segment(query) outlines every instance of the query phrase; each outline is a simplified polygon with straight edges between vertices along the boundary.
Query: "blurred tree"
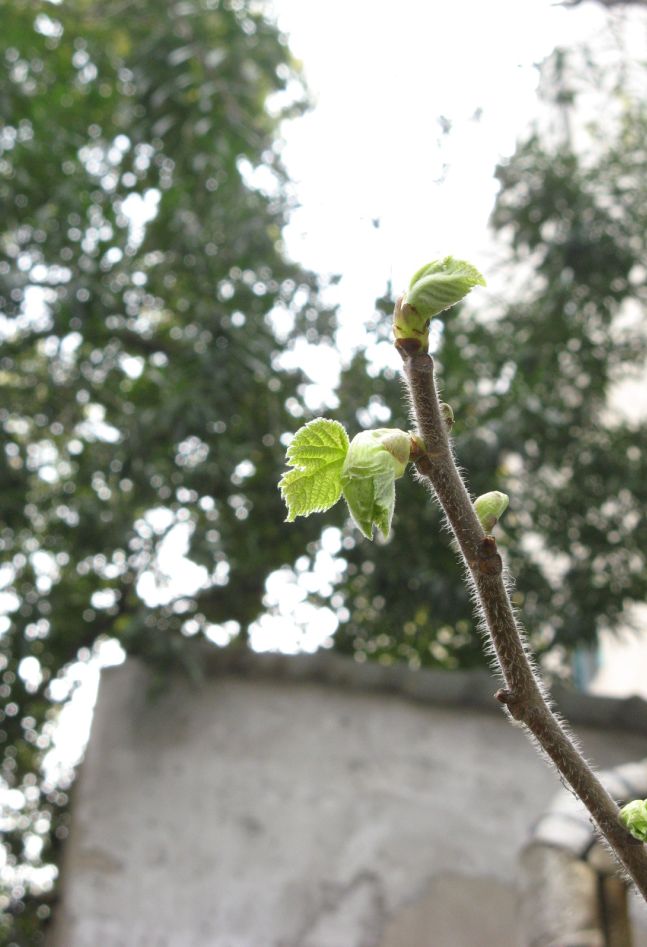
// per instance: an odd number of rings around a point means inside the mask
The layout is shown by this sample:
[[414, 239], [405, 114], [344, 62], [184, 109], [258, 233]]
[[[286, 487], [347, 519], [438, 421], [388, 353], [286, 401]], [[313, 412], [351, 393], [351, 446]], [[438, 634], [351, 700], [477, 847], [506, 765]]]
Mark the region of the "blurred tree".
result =
[[[595, 1], [608, 8], [614, 8], [632, 6], [643, 6], [647, 5], [647, 0], [597, 0]], [[561, 5], [568, 8], [579, 6], [586, 0], [562, 0]]]
[[[469, 474], [474, 495], [500, 488], [511, 495], [510, 509], [499, 528], [517, 586], [513, 599], [520, 607], [534, 647], [567, 655], [578, 643], [594, 643], [598, 632], [631, 621], [631, 605], [647, 597], [647, 455], [647, 425], [610, 408], [609, 398], [622, 380], [644, 378], [646, 345], [645, 325], [647, 204], [645, 70], [641, 67], [609, 69], [609, 62], [585, 52], [555, 53], [543, 68], [542, 92], [547, 112], [513, 156], [496, 170], [500, 188], [492, 220], [506, 257], [491, 282], [506, 280], [506, 299], [481, 318], [477, 299], [436, 327], [438, 346], [436, 357], [444, 397], [454, 407], [456, 451]], [[371, 546], [347, 531], [340, 554], [348, 564], [334, 597], [341, 623], [334, 642], [337, 649], [382, 660], [451, 667], [482, 663], [468, 598], [456, 576], [456, 566], [434, 505], [421, 509], [420, 487], [405, 478], [399, 482], [392, 540]], [[342, 376], [340, 404], [360, 408], [356, 417], [341, 418], [350, 426], [408, 425], [399, 386], [387, 372], [374, 377], [362, 353]], [[388, 339], [391, 300], [382, 300], [377, 339]]]
[[[4, 708], [0, 718], [5, 809], [4, 936], [9, 943], [37, 944], [39, 922], [49, 911], [39, 898], [57, 840], [64, 837], [65, 788], [44, 779], [38, 767], [51, 742], [56, 675], [104, 635], [116, 637], [127, 650], [164, 665], [183, 663], [196, 673], [187, 639], [201, 632], [221, 642], [245, 630], [261, 611], [265, 577], [277, 564], [294, 560], [303, 538], [279, 527], [285, 515], [275, 484], [282, 463], [281, 432], [291, 429], [301, 375], [278, 370], [278, 338], [304, 332], [311, 343], [325, 339], [333, 321], [318, 303], [316, 280], [285, 259], [280, 236], [291, 203], [277, 137], [280, 120], [304, 108], [304, 91], [282, 37], [251, 0], [198, 0], [160, 5], [148, 0], [123, 2], [13, 0], [5, 6], [0, 51], [5, 74], [0, 89], [0, 329], [2, 553], [1, 686]], [[167, 572], [186, 556], [181, 584]]]

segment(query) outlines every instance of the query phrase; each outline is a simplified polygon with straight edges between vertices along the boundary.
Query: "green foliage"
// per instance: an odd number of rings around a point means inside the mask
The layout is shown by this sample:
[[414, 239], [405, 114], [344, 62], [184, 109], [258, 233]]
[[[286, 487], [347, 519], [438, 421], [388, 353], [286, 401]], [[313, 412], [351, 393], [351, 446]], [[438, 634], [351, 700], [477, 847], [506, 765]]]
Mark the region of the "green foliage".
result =
[[[39, 763], [49, 747], [57, 702], [51, 684], [79, 654], [87, 660], [97, 639], [108, 636], [161, 667], [183, 665], [198, 676], [191, 636], [241, 634], [261, 612], [266, 574], [298, 556], [304, 537], [282, 527], [281, 501], [273, 485], [283, 452], [279, 437], [292, 428], [302, 375], [280, 371], [275, 364], [283, 343], [307, 328], [309, 341], [325, 340], [333, 322], [319, 303], [315, 279], [284, 258], [280, 235], [290, 204], [276, 136], [281, 118], [302, 111], [303, 91], [282, 38], [253, 1], [164, 5], [140, 0], [121, 6], [81, 0], [58, 3], [14, 0], [4, 9], [0, 55], [6, 73], [0, 86], [0, 332], [0, 419], [4, 444], [0, 457], [2, 580], [9, 613], [1, 617], [3, 778], [25, 801], [9, 818], [4, 839], [10, 864], [26, 878], [24, 899], [18, 886], [5, 918], [5, 935], [16, 943], [38, 944], [34, 897], [41, 897], [27, 869], [51, 862], [65, 833], [65, 786], [43, 780]], [[184, 551], [198, 577], [191, 591], [167, 589], [160, 549]], [[144, 574], [160, 576], [156, 597], [144, 599], [141, 581]], [[44, 842], [41, 856], [22, 844], [31, 835]]]
[[338, 501], [342, 493], [355, 523], [365, 536], [372, 541], [374, 525], [388, 538], [395, 502], [395, 480], [403, 474], [409, 459], [412, 438], [403, 431], [387, 429], [360, 432], [350, 443], [342, 425], [335, 421], [319, 418], [310, 422], [297, 431], [287, 450], [286, 462], [295, 469], [285, 472], [279, 483], [279, 488], [288, 508], [287, 522], [293, 522], [296, 516], [307, 516], [314, 512], [324, 512]]
[[[281, 437], [296, 426], [302, 377], [276, 368], [280, 347], [298, 332], [314, 343], [328, 339], [334, 323], [320, 303], [315, 279], [285, 259], [280, 238], [289, 204], [276, 136], [280, 119], [303, 108], [292, 92], [300, 86], [285, 45], [254, 3], [202, 1], [163, 9], [148, 0], [134, 0], [127, 12], [95, 1], [12, 0], [0, 39], [6, 78], [0, 86], [0, 332], [2, 547], [6, 614], [1, 625], [3, 780], [25, 800], [5, 826], [9, 863], [25, 873], [2, 923], [11, 943], [37, 944], [47, 907], [28, 870], [51, 862], [66, 831], [67, 786], [43, 779], [39, 764], [49, 748], [57, 704], [51, 685], [79, 655], [88, 659], [97, 640], [108, 636], [161, 667], [181, 664], [197, 676], [190, 637], [245, 632], [260, 613], [267, 573], [318, 549], [319, 521], [284, 528], [282, 503], [274, 485], [282, 459]], [[600, 110], [605, 124], [589, 128], [586, 150], [536, 131], [499, 170], [500, 192], [492, 223], [510, 243], [509, 271], [524, 274], [524, 291], [482, 320], [457, 308], [435, 354], [445, 396], [454, 408], [456, 447], [475, 495], [500, 482], [515, 499], [500, 539], [518, 581], [515, 596], [539, 650], [558, 644], [567, 649], [624, 620], [624, 608], [647, 594], [647, 464], [644, 425], [609, 414], [607, 397], [615, 381], [643, 364], [646, 340], [631, 312], [644, 306], [646, 105], [626, 94]], [[450, 667], [482, 662], [466, 591], [455, 578], [454, 552], [437, 539], [441, 516], [410, 478], [403, 478], [388, 543], [359, 544], [340, 505], [324, 516], [341, 530], [343, 577], [329, 602], [341, 618], [334, 647], [364, 657]], [[350, 429], [387, 422], [404, 433], [409, 423], [393, 372], [372, 373], [365, 353], [359, 352], [342, 376], [339, 419]], [[156, 600], [142, 598], [142, 576], [161, 573], [160, 549], [179, 548], [202, 573], [202, 585], [179, 596], [160, 582]], [[361, 523], [388, 527], [393, 463], [390, 484], [355, 502]], [[566, 64], [552, 80], [560, 114], [577, 101]], [[385, 301], [370, 340], [391, 343], [391, 299]], [[23, 844], [31, 836], [44, 842], [40, 856]]]
[[296, 516], [306, 516], [314, 512], [323, 512], [335, 504], [340, 498], [342, 489], [342, 470], [349, 447], [348, 437], [344, 428], [338, 422], [317, 418], [304, 426], [296, 433], [287, 450], [286, 461], [293, 469], [284, 474], [279, 484], [279, 488], [288, 508], [287, 522], [292, 522]]

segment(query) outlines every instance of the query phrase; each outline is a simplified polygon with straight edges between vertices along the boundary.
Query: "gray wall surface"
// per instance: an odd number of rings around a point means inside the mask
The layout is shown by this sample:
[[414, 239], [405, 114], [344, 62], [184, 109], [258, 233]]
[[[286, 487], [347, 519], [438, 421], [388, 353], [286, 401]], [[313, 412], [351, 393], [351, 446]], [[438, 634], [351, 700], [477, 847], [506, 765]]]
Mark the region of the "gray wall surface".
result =
[[[522, 732], [496, 713], [452, 703], [452, 687], [460, 699], [477, 703], [497, 685], [481, 675], [418, 676], [405, 670], [366, 670], [328, 654], [338, 685], [304, 672], [315, 659], [255, 657], [244, 675], [221, 669], [198, 686], [174, 677], [162, 698], [149, 698], [147, 671], [134, 660], [104, 673], [87, 756], [74, 794], [72, 827], [64, 859], [61, 905], [56, 915], [52, 947], [476, 947], [520, 947], [517, 901], [518, 855], [533, 822], [559, 787], [557, 779], [535, 753]], [[577, 727], [588, 757], [604, 767], [645, 756], [645, 740], [636, 733]], [[421, 693], [429, 685], [429, 699], [415, 702], [401, 692]], [[447, 704], [432, 703], [434, 693]]]

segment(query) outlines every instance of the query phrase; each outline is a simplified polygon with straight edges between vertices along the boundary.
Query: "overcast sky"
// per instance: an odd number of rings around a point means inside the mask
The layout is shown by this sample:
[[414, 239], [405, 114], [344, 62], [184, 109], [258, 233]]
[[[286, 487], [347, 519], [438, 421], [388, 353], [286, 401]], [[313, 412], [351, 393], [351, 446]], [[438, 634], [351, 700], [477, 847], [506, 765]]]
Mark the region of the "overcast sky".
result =
[[[288, 233], [290, 252], [317, 271], [342, 273], [344, 280], [344, 300], [373, 299], [391, 276], [397, 289], [422, 262], [452, 252], [478, 261], [487, 251], [486, 225], [497, 188], [492, 174], [498, 159], [513, 152], [516, 140], [536, 114], [537, 64], [558, 45], [575, 43], [609, 30], [606, 14], [598, 3], [586, 3], [570, 11], [547, 0], [455, 0], [448, 4], [401, 0], [396, 4], [367, 0], [314, 2], [275, 0], [279, 23], [288, 36], [294, 53], [301, 61], [316, 105], [310, 113], [287, 127], [285, 157], [302, 205]], [[441, 116], [452, 124], [449, 134], [442, 135]], [[378, 231], [370, 222], [380, 219]]]

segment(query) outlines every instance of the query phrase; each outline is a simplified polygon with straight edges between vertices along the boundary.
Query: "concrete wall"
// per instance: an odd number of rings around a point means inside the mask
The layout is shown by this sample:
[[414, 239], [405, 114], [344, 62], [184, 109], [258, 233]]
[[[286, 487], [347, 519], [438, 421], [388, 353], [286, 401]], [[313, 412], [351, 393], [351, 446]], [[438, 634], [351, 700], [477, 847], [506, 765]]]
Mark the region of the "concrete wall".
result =
[[[135, 660], [104, 674], [87, 757], [75, 791], [72, 826], [63, 869], [62, 903], [56, 919], [52, 947], [473, 947], [518, 947], [522, 943], [517, 914], [517, 857], [530, 825], [558, 788], [558, 781], [532, 750], [524, 734], [506, 721], [491, 698], [495, 683], [482, 675], [417, 675], [402, 669], [362, 668], [330, 654], [314, 658], [250, 657], [240, 675], [225, 667], [210, 668], [200, 687], [175, 678], [162, 698], [149, 700], [147, 672]], [[604, 767], [646, 755], [642, 736], [616, 730], [578, 728], [588, 756]], [[455, 700], [482, 703], [493, 712], [463, 706]], [[600, 715], [605, 704], [589, 704], [589, 717]], [[608, 703], [606, 718], [624, 711]]]

